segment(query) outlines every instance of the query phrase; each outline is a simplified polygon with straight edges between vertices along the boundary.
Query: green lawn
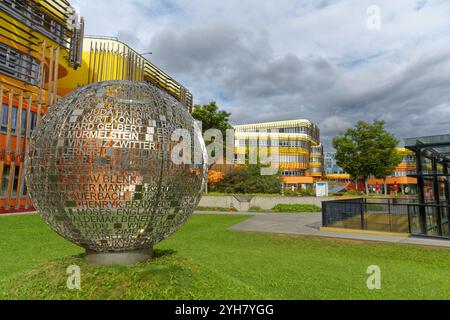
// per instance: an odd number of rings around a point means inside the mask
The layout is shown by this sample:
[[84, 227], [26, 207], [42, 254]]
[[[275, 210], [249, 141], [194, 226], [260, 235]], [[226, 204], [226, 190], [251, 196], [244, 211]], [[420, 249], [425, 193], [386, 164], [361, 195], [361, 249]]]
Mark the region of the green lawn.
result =
[[[135, 267], [95, 267], [86, 265], [80, 256], [82, 249], [72, 245], [50, 231], [37, 216], [0, 217], [0, 298], [89, 299], [119, 298], [138, 299], [377, 299], [395, 299], [450, 298], [450, 253], [445, 249], [423, 248], [397, 244], [383, 244], [364, 242], [354, 242], [325, 239], [228, 231], [227, 228], [248, 218], [243, 216], [198, 215], [193, 217], [183, 229], [157, 246], [157, 258], [150, 262], [140, 264]], [[66, 268], [72, 264], [80, 265], [82, 272], [82, 291], [70, 291], [66, 289]], [[379, 265], [382, 271], [382, 290], [368, 291], [366, 284], [367, 276], [366, 271], [369, 265]]]

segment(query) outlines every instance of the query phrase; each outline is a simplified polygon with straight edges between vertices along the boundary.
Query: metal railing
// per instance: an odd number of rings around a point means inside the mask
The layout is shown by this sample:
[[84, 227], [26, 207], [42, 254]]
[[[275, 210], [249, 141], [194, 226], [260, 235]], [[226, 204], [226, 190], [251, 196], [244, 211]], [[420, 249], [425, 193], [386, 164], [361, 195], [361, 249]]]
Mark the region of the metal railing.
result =
[[338, 200], [323, 202], [322, 206], [323, 222], [323, 227], [334, 227], [338, 228], [388, 232], [401, 233], [408, 233], [413, 235], [446, 238], [450, 238], [450, 206], [438, 204], [419, 204], [416, 199], [400, 198], [359, 198], [355, 199]]
[[336, 227], [340, 228], [390, 232], [405, 233], [410, 233], [410, 225], [408, 211], [408, 206], [415, 200], [405, 199], [384, 199], [376, 198], [372, 199], [361, 198], [357, 199], [352, 199], [323, 202], [323, 227]]

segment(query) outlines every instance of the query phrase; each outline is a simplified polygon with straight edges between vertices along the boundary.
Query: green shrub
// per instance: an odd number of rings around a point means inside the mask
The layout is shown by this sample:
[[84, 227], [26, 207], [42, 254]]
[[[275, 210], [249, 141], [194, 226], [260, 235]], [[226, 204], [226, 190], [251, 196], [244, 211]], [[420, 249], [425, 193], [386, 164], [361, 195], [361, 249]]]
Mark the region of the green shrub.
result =
[[285, 195], [288, 196], [302, 197], [306, 197], [315, 196], [314, 191], [311, 189], [299, 189], [294, 191], [290, 190], [285, 190]]
[[339, 197], [344, 196], [344, 193], [330, 193], [329, 196], [334, 197]]
[[345, 191], [344, 196], [364, 196], [365, 194], [364, 192], [360, 192], [355, 190], [350, 190], [346, 192]]
[[323, 210], [319, 207], [314, 205], [296, 204], [278, 204], [270, 211], [279, 212], [288, 212], [286, 213], [293, 212], [301, 212], [299, 213], [306, 212], [320, 212]]
[[261, 171], [262, 167], [259, 165], [246, 165], [233, 168], [225, 177], [221, 182], [210, 186], [210, 192], [241, 194], [249, 193], [250, 194], [262, 193], [271, 194], [279, 194], [281, 190], [281, 178], [279, 172], [275, 175], [261, 175]]
[[203, 196], [244, 196], [263, 197], [281, 197], [283, 196], [279, 193], [272, 194], [264, 193], [230, 193], [212, 192], [207, 192], [209, 193], [204, 193]]
[[196, 211], [202, 211], [209, 212], [207, 211], [216, 212], [235, 212], [239, 211], [235, 208], [233, 207], [228, 208], [218, 207], [198, 207], [197, 206]]

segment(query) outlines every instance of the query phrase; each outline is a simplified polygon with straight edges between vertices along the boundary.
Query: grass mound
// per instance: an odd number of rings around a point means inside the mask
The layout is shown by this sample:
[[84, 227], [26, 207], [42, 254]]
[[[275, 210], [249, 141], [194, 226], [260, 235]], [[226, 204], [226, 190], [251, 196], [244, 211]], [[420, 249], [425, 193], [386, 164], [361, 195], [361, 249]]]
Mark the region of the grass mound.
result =
[[[54, 299], [60, 300], [75, 299], [88, 299], [92, 300], [105, 299], [111, 300], [122, 299], [144, 300], [184, 299], [244, 299], [250, 297], [258, 297], [251, 287], [198, 264], [192, 260], [170, 250], [157, 250], [152, 261], [141, 263], [133, 267], [124, 266], [102, 267], [90, 265], [85, 262], [82, 255], [54, 260], [18, 274], [13, 277], [0, 281], [0, 299], [25, 299], [29, 300]], [[80, 266], [81, 272], [81, 290], [69, 290], [66, 283], [69, 276], [66, 272], [70, 265]], [[226, 293], [222, 289], [226, 287]]]
[[[157, 255], [154, 260], [131, 267], [96, 267], [86, 264], [81, 255], [82, 249], [66, 241], [54, 233], [36, 216], [0, 217], [0, 299], [239, 299], [450, 299], [450, 257], [448, 250], [389, 243], [378, 243], [272, 234], [233, 231], [229, 228], [251, 217], [241, 215], [196, 215], [178, 232], [156, 246]], [[65, 271], [71, 265], [78, 265], [81, 269], [81, 291], [69, 291], [66, 286], [68, 276]], [[368, 267], [373, 265], [381, 267], [382, 290], [368, 290]]]

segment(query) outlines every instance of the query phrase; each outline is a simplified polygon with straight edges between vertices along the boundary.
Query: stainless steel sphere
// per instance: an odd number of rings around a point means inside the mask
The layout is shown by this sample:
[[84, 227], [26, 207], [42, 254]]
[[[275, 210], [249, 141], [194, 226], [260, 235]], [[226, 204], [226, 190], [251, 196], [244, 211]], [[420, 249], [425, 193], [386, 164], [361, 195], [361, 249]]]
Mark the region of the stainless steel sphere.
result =
[[[100, 252], [120, 252], [150, 248], [177, 230], [191, 215], [198, 204], [207, 176], [206, 152], [203, 140], [194, 120], [186, 108], [169, 94], [149, 84], [124, 81], [112, 81], [90, 85], [79, 89], [67, 96], [51, 107], [31, 139], [26, 165], [28, 190], [33, 203], [44, 220], [52, 229], [65, 238], [89, 250]], [[190, 142], [192, 161], [174, 162], [173, 157], [179, 155], [180, 140], [184, 143]], [[191, 138], [183, 141], [171, 135], [178, 129], [186, 129]]]

